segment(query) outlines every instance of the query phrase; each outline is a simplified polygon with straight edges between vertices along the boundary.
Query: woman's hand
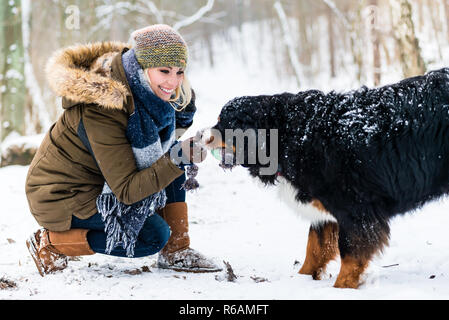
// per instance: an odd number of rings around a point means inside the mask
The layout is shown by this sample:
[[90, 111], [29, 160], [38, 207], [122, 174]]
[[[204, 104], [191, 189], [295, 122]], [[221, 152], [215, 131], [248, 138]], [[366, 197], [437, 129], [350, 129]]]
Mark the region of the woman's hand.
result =
[[201, 141], [196, 137], [192, 137], [190, 138], [185, 140], [181, 142], [181, 147], [183, 155], [186, 158], [192, 163], [199, 163], [205, 160], [205, 159], [207, 155], [207, 150], [202, 146]]

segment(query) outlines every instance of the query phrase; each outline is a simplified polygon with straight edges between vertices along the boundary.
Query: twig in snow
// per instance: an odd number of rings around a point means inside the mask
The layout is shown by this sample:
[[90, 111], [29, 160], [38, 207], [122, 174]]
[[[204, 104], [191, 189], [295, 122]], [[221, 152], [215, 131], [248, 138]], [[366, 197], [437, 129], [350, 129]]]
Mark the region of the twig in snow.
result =
[[250, 278], [257, 283], [264, 282], [271, 282], [266, 278], [255, 276], [251, 276]]
[[1, 278], [0, 279], [0, 290], [7, 289], [16, 288], [17, 286], [17, 284], [13, 281], [7, 279], [3, 277]]
[[237, 278], [237, 276], [235, 275], [233, 270], [231, 266], [228, 262], [224, 261], [223, 262], [226, 267], [227, 281], [232, 282], [234, 282]]
[[387, 268], [397, 266], [399, 266], [399, 264], [394, 264], [390, 265], [382, 266], [383, 268]]

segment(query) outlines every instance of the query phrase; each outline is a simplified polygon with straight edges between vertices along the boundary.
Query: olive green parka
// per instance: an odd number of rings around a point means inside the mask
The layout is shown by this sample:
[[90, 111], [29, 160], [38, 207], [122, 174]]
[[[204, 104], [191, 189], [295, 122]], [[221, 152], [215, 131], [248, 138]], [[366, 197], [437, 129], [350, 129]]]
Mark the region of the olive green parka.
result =
[[[51, 88], [62, 100], [63, 113], [48, 131], [31, 164], [27, 175], [25, 189], [31, 213], [40, 225], [52, 231], [64, 231], [70, 229], [72, 215], [84, 220], [97, 213], [96, 198], [101, 193], [105, 179], [118, 200], [126, 204], [131, 204], [163, 189], [184, 172], [175, 165], [166, 154], [148, 168], [138, 171], [132, 149], [125, 135], [129, 115], [134, 111], [134, 103], [122, 63], [121, 55], [131, 48], [128, 44], [117, 42], [104, 42], [75, 46], [59, 50], [50, 59], [46, 67], [46, 76]], [[82, 119], [95, 158], [91, 155], [78, 136], [78, 127]]]

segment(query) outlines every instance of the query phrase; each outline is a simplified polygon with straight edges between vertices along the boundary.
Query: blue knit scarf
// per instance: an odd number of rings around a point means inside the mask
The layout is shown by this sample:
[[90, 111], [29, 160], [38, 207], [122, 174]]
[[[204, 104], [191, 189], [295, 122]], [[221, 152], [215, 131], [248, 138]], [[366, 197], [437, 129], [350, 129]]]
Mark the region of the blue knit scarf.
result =
[[[135, 111], [129, 116], [126, 134], [127, 138], [132, 148], [138, 169], [141, 170], [149, 167], [169, 150], [175, 141], [175, 112], [171, 105], [158, 97], [154, 94], [145, 78], [144, 73], [137, 61], [133, 48], [122, 55], [122, 61], [128, 83], [131, 89], [134, 100]], [[137, 237], [146, 219], [158, 209], [165, 206], [166, 198], [165, 189], [131, 205], [127, 205], [119, 201], [105, 181], [104, 189], [97, 199], [97, 208], [105, 224], [106, 240], [106, 253], [110, 253], [115, 248], [120, 245], [125, 249], [127, 257], [133, 257]]]

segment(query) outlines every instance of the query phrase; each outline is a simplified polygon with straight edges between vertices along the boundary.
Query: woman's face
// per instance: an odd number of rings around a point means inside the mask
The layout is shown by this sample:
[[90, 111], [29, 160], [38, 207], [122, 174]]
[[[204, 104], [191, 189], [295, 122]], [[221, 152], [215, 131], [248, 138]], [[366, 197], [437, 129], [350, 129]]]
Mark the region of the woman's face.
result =
[[177, 88], [181, 85], [184, 78], [184, 69], [177, 67], [158, 67], [156, 68], [152, 68], [146, 69], [147, 74], [150, 81], [150, 86], [156, 96], [160, 98], [165, 101], [169, 100], [175, 92], [176, 88]]

